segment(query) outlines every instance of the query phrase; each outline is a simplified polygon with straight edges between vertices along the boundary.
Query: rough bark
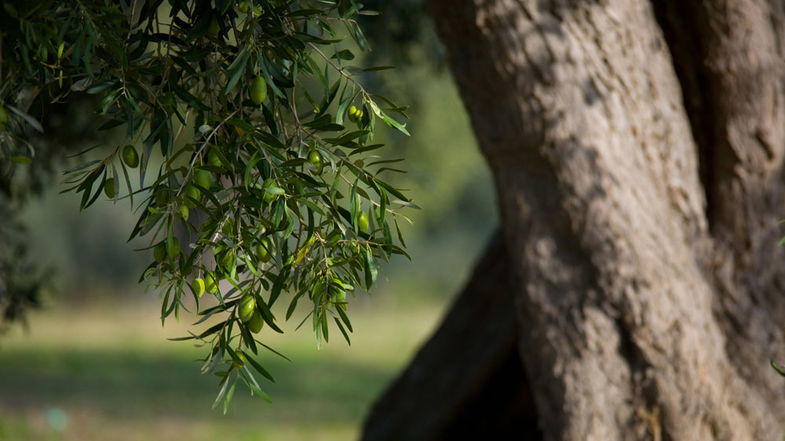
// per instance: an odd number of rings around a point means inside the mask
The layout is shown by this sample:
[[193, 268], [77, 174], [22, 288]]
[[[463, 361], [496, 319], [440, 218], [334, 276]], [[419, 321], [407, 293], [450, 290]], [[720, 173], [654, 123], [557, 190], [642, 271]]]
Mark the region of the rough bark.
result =
[[[517, 343], [545, 440], [780, 440], [785, 406], [776, 375], [766, 365], [773, 349], [784, 346], [781, 324], [785, 316], [783, 250], [775, 245], [782, 234], [777, 221], [785, 218], [782, 167], [785, 150], [785, 1], [663, 1], [609, 0], [600, 2], [503, 0], [430, 0], [432, 14], [482, 150], [492, 170], [496, 183], [516, 312]], [[400, 379], [383, 400], [418, 401], [418, 391], [402, 389]], [[417, 359], [450, 347], [430, 342]], [[450, 364], [427, 365], [437, 372], [451, 369]], [[370, 420], [367, 433], [372, 433], [382, 419]], [[429, 417], [410, 415], [407, 425]], [[429, 431], [418, 439], [440, 439]], [[400, 439], [378, 434], [366, 439]]]
[[[672, 52], [684, 92], [685, 104], [701, 154], [704, 170], [704, 190], [708, 199], [707, 217], [712, 233], [714, 255], [709, 263], [715, 287], [717, 318], [727, 338], [727, 352], [734, 355], [731, 360], [742, 375], [764, 393], [779, 415], [785, 415], [781, 394], [782, 382], [763, 366], [774, 350], [781, 355], [784, 344], [781, 325], [785, 316], [785, 272], [783, 247], [773, 246], [784, 235], [780, 223], [785, 216], [785, 188], [782, 169], [785, 152], [785, 1], [718, 1], [704, 4], [672, 0], [655, 4]], [[691, 47], [691, 53], [685, 53], [685, 47]]]

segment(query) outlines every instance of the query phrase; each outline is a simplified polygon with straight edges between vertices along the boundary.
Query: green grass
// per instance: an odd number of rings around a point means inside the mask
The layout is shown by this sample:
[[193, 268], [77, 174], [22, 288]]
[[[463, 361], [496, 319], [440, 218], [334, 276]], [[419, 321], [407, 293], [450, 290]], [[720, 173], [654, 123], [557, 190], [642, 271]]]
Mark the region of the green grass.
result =
[[355, 330], [350, 348], [336, 330], [329, 344], [318, 350], [308, 328], [293, 332], [297, 319], [285, 324], [286, 335], [280, 336], [263, 329], [264, 340], [291, 359], [291, 363], [268, 352], [259, 357], [277, 381], [262, 384], [273, 399], [272, 404], [250, 396], [240, 385], [227, 415], [210, 408], [217, 390], [217, 378], [200, 374], [197, 360], [204, 352], [189, 342], [169, 342], [166, 338], [184, 335], [185, 323], [171, 321], [162, 330], [153, 306], [106, 306], [85, 310], [54, 310], [34, 315], [28, 335], [17, 329], [0, 339], [0, 441], [62, 440], [67, 441], [120, 441], [186, 439], [190, 441], [225, 440], [355, 440], [368, 407], [431, 331], [439, 312], [437, 306], [381, 306], [366, 302], [352, 307]]

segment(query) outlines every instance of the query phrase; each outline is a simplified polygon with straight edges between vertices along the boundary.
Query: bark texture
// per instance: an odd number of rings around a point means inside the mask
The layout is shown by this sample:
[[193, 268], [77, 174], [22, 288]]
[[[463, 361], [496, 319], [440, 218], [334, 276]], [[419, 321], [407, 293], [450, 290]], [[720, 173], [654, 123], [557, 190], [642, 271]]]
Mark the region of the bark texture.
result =
[[[768, 366], [769, 357], [784, 346], [781, 323], [785, 323], [785, 257], [777, 242], [784, 233], [777, 222], [785, 217], [783, 162], [785, 151], [785, 3], [780, 0], [664, 0], [651, 3], [638, 0], [574, 1], [482, 0], [430, 0], [431, 11], [477, 137], [496, 181], [515, 315], [516, 343], [545, 440], [781, 440], [785, 403], [781, 380]], [[415, 413], [398, 420], [404, 402], [419, 402], [422, 391], [407, 385], [407, 372], [383, 397], [384, 417], [377, 410], [368, 421], [365, 439], [442, 439], [443, 429], [402, 437], [390, 428], [433, 417]], [[450, 349], [466, 356], [462, 348], [451, 348], [451, 336], [431, 339], [412, 366], [425, 359], [432, 375], [456, 369], [437, 353]], [[459, 426], [463, 420], [443, 420], [465, 408], [465, 398], [443, 395], [439, 427]], [[490, 304], [506, 293], [485, 290], [482, 299]], [[448, 315], [442, 329], [448, 328], [462, 316]], [[481, 378], [466, 377], [468, 383], [481, 385]], [[523, 422], [517, 439], [527, 433]]]

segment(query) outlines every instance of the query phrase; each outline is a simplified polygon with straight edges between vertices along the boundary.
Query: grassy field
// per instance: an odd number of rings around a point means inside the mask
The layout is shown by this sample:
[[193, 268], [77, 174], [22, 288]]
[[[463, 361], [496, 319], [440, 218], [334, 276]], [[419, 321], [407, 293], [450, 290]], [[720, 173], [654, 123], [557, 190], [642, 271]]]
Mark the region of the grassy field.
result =
[[[274, 402], [270, 404], [238, 390], [227, 415], [211, 409], [218, 378], [200, 374], [197, 359], [203, 352], [188, 342], [169, 342], [166, 338], [184, 335], [186, 319], [179, 323], [172, 321], [162, 328], [154, 305], [107, 305], [85, 309], [54, 308], [33, 316], [28, 334], [18, 328], [0, 338], [0, 441], [121, 441], [186, 439], [190, 441], [225, 440], [356, 440], [362, 420], [369, 406], [432, 330], [444, 305], [375, 305], [374, 300], [351, 306], [355, 331], [350, 348], [336, 330], [329, 344], [317, 351], [312, 333], [306, 326], [283, 336], [272, 335], [267, 328], [267, 342], [293, 360], [289, 362], [267, 352], [260, 356], [277, 381], [265, 385]], [[283, 325], [284, 330], [292, 331], [298, 323], [295, 319]]]

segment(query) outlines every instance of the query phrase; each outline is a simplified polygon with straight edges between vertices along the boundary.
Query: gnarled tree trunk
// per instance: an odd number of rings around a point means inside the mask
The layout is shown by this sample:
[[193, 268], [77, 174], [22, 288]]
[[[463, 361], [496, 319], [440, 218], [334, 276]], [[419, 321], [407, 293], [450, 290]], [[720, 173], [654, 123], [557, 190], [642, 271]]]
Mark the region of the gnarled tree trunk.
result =
[[[785, 3], [781, 0], [610, 0], [602, 1], [430, 0], [431, 11], [482, 150], [494, 174], [502, 220], [506, 282], [478, 284], [489, 272], [479, 270], [453, 309], [467, 308], [480, 297], [491, 306], [510, 295], [515, 308], [479, 307], [478, 315], [449, 314], [441, 329], [376, 405], [366, 423], [365, 440], [416, 440], [454, 439], [455, 431], [484, 431], [488, 437], [557, 440], [779, 440], [784, 435], [785, 391], [782, 380], [768, 366], [769, 358], [785, 349], [785, 260], [778, 242], [785, 213], [783, 158], [785, 151]], [[518, 428], [481, 418], [472, 421], [473, 408], [520, 415]], [[519, 372], [498, 359], [507, 338], [516, 341]], [[508, 378], [515, 399], [499, 400], [485, 391], [499, 385], [499, 378]], [[485, 330], [507, 320], [514, 324], [504, 335]], [[454, 393], [440, 392], [438, 380], [448, 375]], [[468, 376], [460, 377], [460, 358], [472, 360]], [[532, 429], [532, 408], [524, 404], [533, 399], [540, 433]], [[469, 351], [476, 347], [495, 347], [476, 356]], [[436, 405], [428, 403], [434, 393], [444, 398]]]

